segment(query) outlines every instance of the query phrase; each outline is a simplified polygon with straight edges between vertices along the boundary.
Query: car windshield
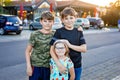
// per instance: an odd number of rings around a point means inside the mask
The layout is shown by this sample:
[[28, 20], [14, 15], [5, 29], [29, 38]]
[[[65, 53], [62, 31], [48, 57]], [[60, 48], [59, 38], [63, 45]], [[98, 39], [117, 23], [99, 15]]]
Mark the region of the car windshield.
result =
[[88, 19], [92, 22], [96, 21], [96, 19]]
[[77, 19], [77, 22], [82, 22], [81, 19]]
[[17, 17], [10, 16], [12, 17], [8, 17], [8, 21], [11, 22], [20, 22], [21, 24], [21, 20]]

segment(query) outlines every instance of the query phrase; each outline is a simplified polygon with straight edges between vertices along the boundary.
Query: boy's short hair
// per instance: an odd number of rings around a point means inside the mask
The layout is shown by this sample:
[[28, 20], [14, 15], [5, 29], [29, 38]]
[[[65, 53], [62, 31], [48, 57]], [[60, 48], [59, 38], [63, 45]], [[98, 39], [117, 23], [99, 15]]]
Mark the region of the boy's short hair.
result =
[[40, 20], [46, 19], [49, 20], [54, 20], [54, 18], [53, 14], [49, 11], [44, 11], [41, 15]]
[[66, 7], [66, 9], [65, 7], [61, 13], [61, 17], [62, 19], [69, 15], [77, 17], [77, 13], [74, 9], [70, 7]]

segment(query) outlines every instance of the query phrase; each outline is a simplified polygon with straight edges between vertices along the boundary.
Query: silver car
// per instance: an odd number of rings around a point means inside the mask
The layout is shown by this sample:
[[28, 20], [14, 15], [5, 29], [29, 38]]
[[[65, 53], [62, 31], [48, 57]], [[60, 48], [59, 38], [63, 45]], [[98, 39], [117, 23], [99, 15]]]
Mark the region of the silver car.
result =
[[86, 29], [89, 29], [90, 25], [90, 23], [88, 19], [86, 18], [77, 18], [74, 24], [75, 27], [79, 27], [80, 26]]
[[52, 30], [55, 30], [60, 28], [63, 27], [62, 24], [61, 19], [59, 17], [55, 17], [53, 27], [52, 25]]
[[[41, 29], [42, 27], [42, 25], [40, 23], [40, 18], [36, 18], [31, 24], [30, 22], [29, 29], [32, 30]], [[59, 17], [55, 17], [53, 27], [52, 25], [52, 30], [55, 30], [62, 27], [62, 23]]]
[[39, 19], [40, 21], [40, 18], [36, 18], [33, 22], [31, 22], [29, 26], [29, 30], [34, 30], [41, 29], [42, 28], [42, 24], [41, 26]]

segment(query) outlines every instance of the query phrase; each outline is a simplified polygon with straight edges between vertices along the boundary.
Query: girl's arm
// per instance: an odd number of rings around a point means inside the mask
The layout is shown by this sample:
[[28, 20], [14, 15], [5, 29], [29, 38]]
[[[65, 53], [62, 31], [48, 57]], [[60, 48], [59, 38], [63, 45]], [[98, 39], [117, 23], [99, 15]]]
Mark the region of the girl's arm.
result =
[[69, 70], [70, 74], [70, 79], [68, 80], [74, 80], [75, 78], [74, 66], [73, 68], [72, 66]]
[[57, 65], [60, 72], [61, 73], [63, 73], [67, 70], [66, 67], [61, 64], [58, 59], [57, 56], [56, 56], [54, 51], [52, 50], [54, 50], [52, 45], [50, 49], [50, 54], [53, 59]]
[[27, 65], [26, 63], [27, 69], [26, 71], [28, 76], [32, 76], [32, 69], [30, 59], [30, 57], [32, 49], [32, 45], [28, 44], [28, 45], [25, 52], [26, 61]]

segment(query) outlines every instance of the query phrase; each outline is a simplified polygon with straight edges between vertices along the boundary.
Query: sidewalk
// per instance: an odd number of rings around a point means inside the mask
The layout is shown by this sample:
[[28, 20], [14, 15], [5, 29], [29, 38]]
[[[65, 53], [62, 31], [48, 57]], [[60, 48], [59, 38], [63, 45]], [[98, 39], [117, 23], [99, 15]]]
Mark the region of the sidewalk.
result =
[[83, 33], [86, 34], [88, 34], [98, 33], [109, 32], [118, 32], [118, 29], [116, 28], [103, 28], [102, 30], [98, 29], [94, 29], [84, 30]]
[[114, 58], [114, 59], [104, 62], [100, 64], [98, 64], [88, 68], [84, 68], [83, 66], [83, 72], [81, 78], [81, 80], [120, 80], [120, 59], [118, 58]]

